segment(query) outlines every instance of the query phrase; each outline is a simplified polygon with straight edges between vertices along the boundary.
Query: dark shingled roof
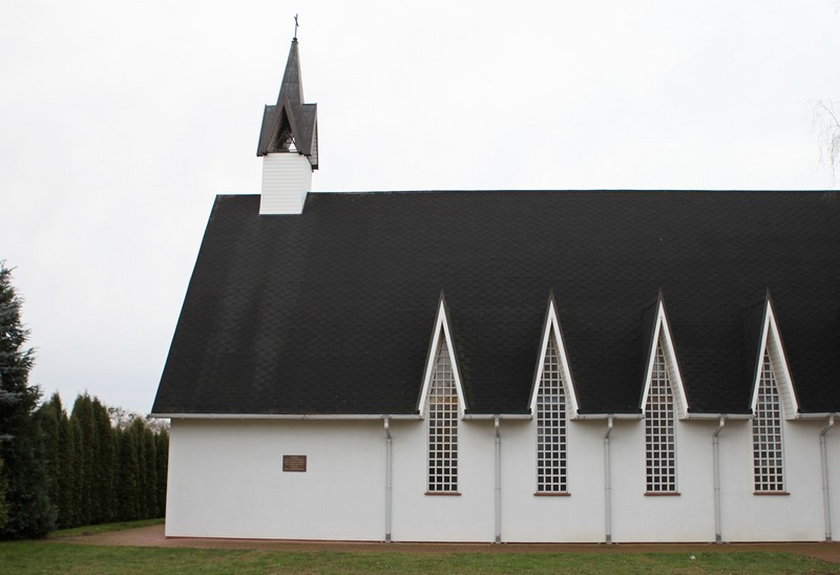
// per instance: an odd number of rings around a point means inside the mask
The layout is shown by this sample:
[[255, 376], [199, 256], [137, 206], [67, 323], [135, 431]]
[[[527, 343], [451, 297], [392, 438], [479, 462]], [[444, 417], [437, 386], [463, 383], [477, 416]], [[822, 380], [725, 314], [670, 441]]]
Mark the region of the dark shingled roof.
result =
[[638, 413], [651, 331], [651, 312], [661, 288], [692, 413], [748, 413], [764, 306], [769, 289], [802, 412], [840, 411], [840, 199], [820, 192], [631, 191], [484, 191], [480, 192], [310, 193], [302, 215], [258, 216], [259, 196], [219, 196], [214, 205], [152, 411], [156, 413], [351, 414], [405, 414], [415, 412], [440, 292], [444, 292], [469, 413], [527, 413], [549, 293], [553, 292], [581, 408], [583, 413]]

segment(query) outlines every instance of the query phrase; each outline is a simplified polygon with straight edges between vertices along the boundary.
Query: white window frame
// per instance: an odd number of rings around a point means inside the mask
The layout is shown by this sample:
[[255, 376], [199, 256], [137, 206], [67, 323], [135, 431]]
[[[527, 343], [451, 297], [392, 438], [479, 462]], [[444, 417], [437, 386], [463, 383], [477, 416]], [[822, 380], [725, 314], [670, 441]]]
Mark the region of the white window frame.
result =
[[427, 473], [427, 494], [458, 494], [459, 469], [458, 464], [459, 399], [455, 388], [454, 365], [451, 360], [447, 338], [440, 338], [435, 358], [435, 362], [432, 375], [427, 406], [428, 410]]
[[[660, 291], [656, 305], [656, 314], [645, 376], [641, 406], [645, 425], [645, 486], [647, 495], [679, 495], [678, 486], [677, 432], [676, 420], [688, 418], [687, 398], [675, 348], [674, 340], [665, 307], [663, 295]], [[651, 395], [652, 381], [655, 371], [660, 369], [656, 363], [660, 355], [664, 366], [664, 374], [670, 393], [664, 398], [669, 406], [670, 412], [652, 409]], [[666, 467], [660, 466], [664, 458]], [[668, 473], [663, 477], [663, 471]]]
[[543, 355], [543, 362], [538, 387], [535, 413], [537, 422], [536, 461], [536, 478], [537, 482], [535, 495], [559, 495], [568, 494], [567, 455], [567, 425], [565, 384], [563, 376], [563, 367], [558, 344], [550, 331]]
[[753, 452], [754, 492], [758, 494], [785, 493], [785, 478], [784, 445], [782, 423], [783, 408], [769, 350], [763, 354], [752, 424]]
[[[773, 305], [768, 291], [765, 300], [764, 318], [757, 360], [751, 407], [754, 415], [752, 427], [753, 451], [753, 481], [754, 493], [758, 495], [786, 494], [784, 432], [783, 420], [795, 418], [798, 412], [798, 404]], [[767, 410], [767, 401], [771, 402]]]
[[[418, 400], [418, 411], [427, 421], [426, 479], [427, 495], [461, 495], [458, 491], [458, 433], [459, 421], [463, 418], [466, 404], [452, 340], [445, 300], [442, 293], [438, 305], [433, 334], [428, 354], [420, 396]], [[431, 392], [437, 370], [440, 353], [445, 353], [448, 365], [451, 366], [451, 375], [455, 393], [453, 397], [456, 403], [454, 412], [448, 412], [455, 416], [451, 423], [454, 423], [454, 445], [449, 446], [454, 457], [445, 464], [449, 466], [455, 481], [448, 484], [454, 489], [444, 490], [439, 489], [445, 482], [431, 480], [433, 467], [437, 468], [438, 450], [436, 445], [434, 449], [432, 444], [439, 444], [438, 437], [432, 435]], [[434, 473], [436, 477], [443, 474]], [[435, 462], [433, 465], [433, 454]]]
[[657, 343], [651, 370], [645, 407], [645, 476], [646, 494], [678, 494], [677, 478], [676, 441], [676, 415], [672, 379], [661, 341]]

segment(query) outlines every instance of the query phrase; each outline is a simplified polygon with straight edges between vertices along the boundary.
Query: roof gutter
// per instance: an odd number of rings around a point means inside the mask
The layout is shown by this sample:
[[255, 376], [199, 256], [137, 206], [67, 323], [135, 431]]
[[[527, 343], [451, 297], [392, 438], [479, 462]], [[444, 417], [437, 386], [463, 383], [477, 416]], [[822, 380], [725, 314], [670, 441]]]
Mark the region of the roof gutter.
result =
[[718, 421], [723, 418], [729, 420], [750, 420], [755, 417], [751, 414], [738, 413], [734, 414], [728, 413], [688, 413], [684, 419], [693, 420], [699, 420]]
[[385, 419], [398, 420], [419, 420], [423, 418], [418, 414], [229, 414], [207, 413], [152, 413], [147, 417], [159, 419], [198, 419], [221, 420], [381, 420]]
[[812, 420], [832, 419], [836, 417], [840, 417], [840, 413], [834, 412], [807, 413], [806, 413], [798, 412], [793, 419]]
[[578, 413], [570, 419], [581, 420], [639, 420], [643, 419], [643, 414], [639, 413], [620, 413], [598, 414], [582, 414]]
[[463, 414], [463, 420], [487, 420], [491, 421], [500, 420], [529, 420], [533, 419], [533, 414]]

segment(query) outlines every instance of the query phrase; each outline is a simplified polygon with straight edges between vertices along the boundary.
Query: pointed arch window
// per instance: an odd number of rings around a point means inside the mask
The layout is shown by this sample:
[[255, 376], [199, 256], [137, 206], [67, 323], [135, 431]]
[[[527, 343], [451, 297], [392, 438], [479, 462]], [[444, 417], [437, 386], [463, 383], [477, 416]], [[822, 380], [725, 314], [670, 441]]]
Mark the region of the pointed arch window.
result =
[[537, 494], [563, 493], [567, 491], [566, 426], [566, 402], [559, 353], [554, 334], [550, 332], [537, 395], [536, 409], [537, 423]]
[[653, 363], [645, 411], [646, 469], [646, 490], [648, 494], [668, 493], [673, 494], [677, 492], [676, 473], [675, 417], [673, 390], [666, 361], [660, 341], [658, 345]]
[[754, 488], [756, 493], [784, 493], [784, 460], [781, 419], [782, 413], [779, 391], [769, 352], [765, 350], [759, 382], [753, 424]]
[[428, 492], [438, 494], [453, 494], [458, 492], [458, 433], [459, 403], [454, 374], [446, 339], [441, 333], [436, 354], [428, 395]]

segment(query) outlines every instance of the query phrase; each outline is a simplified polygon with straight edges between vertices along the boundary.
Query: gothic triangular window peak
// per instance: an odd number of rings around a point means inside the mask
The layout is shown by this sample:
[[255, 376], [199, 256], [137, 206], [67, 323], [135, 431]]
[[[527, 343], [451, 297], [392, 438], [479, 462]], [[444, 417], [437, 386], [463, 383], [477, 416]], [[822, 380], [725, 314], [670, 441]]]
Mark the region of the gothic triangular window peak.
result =
[[660, 354], [667, 371], [669, 384], [676, 416], [680, 420], [688, 417], [688, 402], [677, 356], [675, 342], [667, 315], [663, 297], [660, 292], [654, 312], [648, 359], [641, 405], [644, 413], [647, 409], [647, 399], [651, 390], [651, 384], [657, 358]]
[[550, 295], [547, 307], [538, 360], [529, 405], [532, 414], [536, 414], [538, 397], [544, 372], [547, 366], [546, 358], [550, 352], [555, 354], [558, 380], [564, 396], [565, 418], [575, 418], [578, 412], [579, 405], [569, 363], [564, 339], [559, 320], [553, 295]]
[[427, 420], [428, 439], [427, 462], [427, 495], [450, 495], [458, 493], [458, 434], [460, 422], [465, 406], [463, 391], [454, 352], [445, 299], [441, 293], [419, 401], [418, 410]]
[[452, 340], [451, 330], [449, 325], [447, 307], [443, 294], [440, 295], [431, 343], [429, 347], [420, 395], [418, 399], [418, 412], [425, 416], [427, 412], [431, 386], [442, 344], [448, 356], [455, 388], [455, 392], [458, 400], [458, 415], [462, 416], [466, 408], [466, 404]]
[[794, 419], [798, 413], [798, 401], [784, 349], [783, 343], [772, 300], [768, 291], [765, 302], [764, 318], [760, 341], [758, 343], [758, 360], [753, 382], [753, 391], [751, 405], [754, 414], [756, 412], [759, 396], [759, 390], [764, 372], [764, 361], [769, 358], [779, 398], [781, 411], [780, 416], [785, 419]]

